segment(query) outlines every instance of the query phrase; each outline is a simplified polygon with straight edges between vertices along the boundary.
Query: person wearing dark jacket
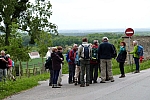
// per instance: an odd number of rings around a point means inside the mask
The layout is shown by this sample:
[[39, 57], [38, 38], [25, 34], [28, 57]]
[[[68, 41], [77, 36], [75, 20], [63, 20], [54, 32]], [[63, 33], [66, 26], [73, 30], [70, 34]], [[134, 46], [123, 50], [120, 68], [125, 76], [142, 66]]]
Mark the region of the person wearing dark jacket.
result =
[[1, 51], [0, 60], [0, 81], [2, 81], [3, 76], [4, 78], [4, 82], [6, 78], [7, 69], [9, 67], [7, 66], [8, 62], [8, 58], [6, 57], [5, 52], [4, 50]]
[[121, 42], [120, 45], [120, 51], [116, 59], [119, 64], [121, 75], [119, 78], [121, 78], [125, 77], [124, 66], [124, 65], [126, 58], [127, 52], [126, 51], [126, 47], [125, 49], [126, 43], [125, 42]]
[[68, 83], [71, 84], [74, 82], [75, 82], [75, 77], [74, 79], [75, 71], [75, 65], [76, 67], [75, 61], [77, 48], [78, 47], [77, 44], [74, 44], [73, 47], [73, 49], [69, 51], [69, 57], [70, 61], [68, 62], [69, 64], [69, 74]]
[[51, 53], [50, 55], [46, 61], [45, 66], [47, 66], [49, 70], [50, 74], [49, 82], [49, 86], [52, 86], [53, 80], [53, 73], [52, 64]]
[[61, 87], [57, 86], [57, 82], [59, 74], [59, 72], [61, 68], [62, 58], [61, 59], [57, 53], [58, 49], [57, 51], [57, 48], [53, 48], [51, 56], [52, 62], [53, 76], [53, 83], [52, 88], [59, 88]]
[[90, 83], [91, 85], [93, 80], [93, 83], [97, 83], [98, 73], [99, 62], [98, 61], [98, 40], [94, 40], [93, 42], [92, 49], [92, 57], [90, 61]]
[[103, 37], [102, 40], [103, 42], [99, 45], [98, 52], [98, 59], [100, 60], [101, 74], [101, 79], [100, 83], [105, 83], [106, 77], [106, 71], [108, 72], [109, 80], [110, 78], [111, 82], [114, 82], [114, 80], [112, 72], [112, 59], [113, 57], [112, 56], [114, 52], [114, 50], [113, 45], [108, 42], [108, 38], [107, 37]]
[[63, 52], [63, 48], [60, 46], [57, 47], [58, 51], [57, 54], [58, 54], [60, 58], [62, 58], [61, 68], [59, 74], [57, 84], [58, 82], [58, 86], [62, 86], [61, 81], [62, 83], [62, 67], [64, 59], [64, 57], [62, 53]]

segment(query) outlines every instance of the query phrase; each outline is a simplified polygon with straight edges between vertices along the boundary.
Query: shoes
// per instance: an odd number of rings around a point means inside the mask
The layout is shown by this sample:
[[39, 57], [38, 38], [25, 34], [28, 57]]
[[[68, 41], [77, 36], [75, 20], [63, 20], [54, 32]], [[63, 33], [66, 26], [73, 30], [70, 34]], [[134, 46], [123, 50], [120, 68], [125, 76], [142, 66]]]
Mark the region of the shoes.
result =
[[53, 84], [52, 88], [62, 88], [59, 86], [56, 85], [58, 84]]
[[94, 82], [95, 83], [97, 83], [96, 79]]
[[81, 84], [80, 87], [85, 87], [85, 85], [83, 84]]
[[106, 78], [105, 81], [109, 81], [111, 79]]
[[49, 82], [49, 86], [52, 86], [51, 82], [50, 84]]
[[118, 78], [124, 78], [125, 76], [126, 75], [122, 75]]
[[74, 85], [76, 86], [77, 85], [77, 81], [75, 81]]
[[73, 82], [69, 82], [69, 84], [73, 84]]
[[137, 70], [133, 73], [141, 73], [139, 72], [141, 71]]
[[111, 80], [111, 82], [114, 82], [114, 80]]
[[100, 83], [107, 83], [104, 81], [100, 81]]
[[13, 80], [14, 81], [16, 81], [15, 77]]
[[59, 86], [52, 86], [52, 88], [62, 88]]
[[62, 86], [61, 82], [60, 84], [59, 82], [58, 86]]
[[87, 86], [89, 86], [88, 82], [86, 85]]
[[90, 81], [90, 84], [92, 84], [92, 81]]

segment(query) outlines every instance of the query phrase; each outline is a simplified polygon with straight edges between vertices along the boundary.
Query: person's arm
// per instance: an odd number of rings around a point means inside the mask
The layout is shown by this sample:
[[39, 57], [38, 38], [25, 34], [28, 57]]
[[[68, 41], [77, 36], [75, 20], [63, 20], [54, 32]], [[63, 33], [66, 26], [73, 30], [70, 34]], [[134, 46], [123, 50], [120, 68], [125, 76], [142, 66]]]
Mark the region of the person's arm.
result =
[[100, 46], [99, 44], [98, 51], [98, 60], [100, 60]]
[[132, 54], [136, 53], [138, 48], [136, 47], [138, 46], [134, 46], [133, 52], [132, 50], [130, 53], [131, 54]]

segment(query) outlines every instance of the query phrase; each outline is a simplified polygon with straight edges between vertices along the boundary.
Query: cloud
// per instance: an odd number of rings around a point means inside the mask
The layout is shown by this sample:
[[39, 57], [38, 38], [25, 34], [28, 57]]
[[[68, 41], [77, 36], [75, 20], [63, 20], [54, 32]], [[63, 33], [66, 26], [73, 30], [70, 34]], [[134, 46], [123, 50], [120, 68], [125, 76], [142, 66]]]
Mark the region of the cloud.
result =
[[87, 29], [92, 28], [90, 29], [107, 28], [124, 28], [126, 27], [145, 28], [149, 27], [150, 19], [150, 8], [149, 3], [150, 5], [150, 0], [50, 0], [53, 6], [52, 8], [53, 14], [51, 18], [51, 21], [57, 24], [60, 30], [61, 29]]

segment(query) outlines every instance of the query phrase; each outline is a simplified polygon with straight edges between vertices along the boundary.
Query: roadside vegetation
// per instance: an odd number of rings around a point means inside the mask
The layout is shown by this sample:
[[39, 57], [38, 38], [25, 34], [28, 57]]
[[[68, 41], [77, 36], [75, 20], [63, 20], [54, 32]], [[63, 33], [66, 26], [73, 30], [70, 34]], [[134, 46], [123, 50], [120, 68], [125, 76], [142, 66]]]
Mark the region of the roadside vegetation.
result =
[[[44, 81], [48, 79], [49, 79], [49, 73], [44, 73], [44, 74], [33, 76], [33, 75], [28, 78], [29, 77], [21, 77], [20, 79], [18, 76], [16, 81], [11, 81], [7, 80], [4, 84], [4, 82], [0, 82], [0, 100], [12, 95], [20, 92], [24, 90], [30, 89], [40, 84], [37, 82], [42, 81]], [[115, 60], [114, 58], [113, 61], [113, 74], [116, 75], [120, 74], [120, 70], [119, 69], [118, 64]], [[149, 61], [144, 61], [144, 62], [140, 64], [140, 69], [142, 70], [150, 68], [150, 61], [148, 60]], [[133, 64], [131, 65], [125, 65], [125, 73], [133, 72], [135, 69], [135, 65]], [[63, 67], [63, 74], [68, 74], [68, 65], [66, 61], [65, 60]], [[35, 62], [34, 61], [33, 59], [31, 63]], [[38, 60], [36, 59], [35, 59], [36, 61]], [[42, 59], [37, 59], [40, 60]], [[99, 74], [100, 76], [100, 73]]]

